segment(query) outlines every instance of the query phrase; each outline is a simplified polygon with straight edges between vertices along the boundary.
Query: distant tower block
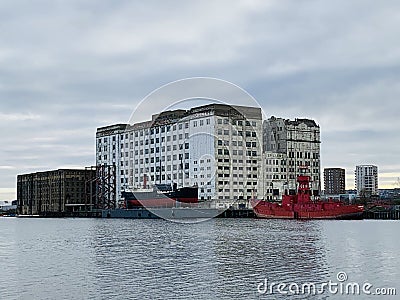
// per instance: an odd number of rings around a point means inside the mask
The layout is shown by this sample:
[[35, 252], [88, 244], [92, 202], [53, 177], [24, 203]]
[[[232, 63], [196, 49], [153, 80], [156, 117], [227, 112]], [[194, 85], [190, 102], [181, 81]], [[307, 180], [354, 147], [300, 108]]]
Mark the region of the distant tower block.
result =
[[356, 166], [355, 175], [355, 183], [358, 196], [369, 196], [378, 194], [378, 167], [374, 165], [360, 165]]
[[324, 184], [325, 194], [328, 195], [334, 195], [345, 194], [345, 169], [341, 168], [325, 168], [324, 171]]

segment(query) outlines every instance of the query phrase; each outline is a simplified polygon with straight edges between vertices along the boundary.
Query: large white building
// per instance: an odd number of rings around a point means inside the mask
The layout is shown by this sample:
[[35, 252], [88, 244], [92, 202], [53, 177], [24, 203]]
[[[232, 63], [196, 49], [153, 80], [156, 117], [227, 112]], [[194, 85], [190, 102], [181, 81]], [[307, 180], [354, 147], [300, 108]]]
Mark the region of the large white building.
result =
[[184, 186], [198, 186], [199, 200], [217, 200], [228, 205], [231, 200], [246, 200], [254, 197], [267, 200], [280, 200], [286, 189], [290, 194], [296, 191], [297, 176], [305, 172], [312, 177], [312, 187], [314, 195], [320, 194], [320, 128], [313, 120], [303, 119], [289, 120], [273, 117], [263, 122], [260, 108], [217, 104], [212, 104], [185, 110], [167, 111], [153, 115], [151, 120], [133, 124], [118, 124], [97, 129], [97, 165], [116, 165], [117, 198], [123, 188], [143, 189], [162, 184]]
[[280, 199], [282, 195], [287, 189], [289, 193], [295, 193], [297, 182], [297, 177], [301, 174], [309, 175], [311, 178], [311, 188], [314, 196], [319, 195], [321, 190], [320, 146], [320, 128], [314, 120], [306, 119], [299, 119], [291, 120], [280, 118], [272, 117], [264, 121], [263, 136], [264, 134], [264, 168], [266, 169], [265, 178], [266, 179], [265, 186], [270, 186], [269, 191], [266, 195], [266, 199], [276, 198]]
[[358, 196], [366, 196], [377, 195], [379, 194], [378, 189], [378, 167], [374, 165], [360, 165], [356, 166], [355, 175], [355, 183], [357, 191]]
[[183, 110], [166, 111], [152, 116], [152, 120], [131, 125], [123, 124], [115, 125], [99, 128], [96, 135], [97, 165], [116, 164], [117, 180], [117, 195], [126, 187], [137, 189], [150, 187], [156, 184], [168, 184], [180, 186], [199, 186], [199, 199], [206, 200], [228, 200], [242, 199], [246, 200], [255, 197], [263, 197], [262, 162], [262, 117], [260, 108], [214, 104], [193, 108], [187, 111]]

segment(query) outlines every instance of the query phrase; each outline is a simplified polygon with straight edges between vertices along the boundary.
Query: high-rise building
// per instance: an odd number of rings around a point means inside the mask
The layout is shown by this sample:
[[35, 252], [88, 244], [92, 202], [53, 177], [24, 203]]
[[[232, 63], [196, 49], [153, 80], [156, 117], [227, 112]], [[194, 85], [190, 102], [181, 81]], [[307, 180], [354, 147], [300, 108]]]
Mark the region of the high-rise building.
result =
[[325, 168], [324, 171], [324, 186], [325, 194], [328, 195], [334, 195], [345, 194], [345, 169], [341, 168]]
[[378, 195], [378, 167], [374, 165], [360, 165], [356, 166], [355, 175], [355, 183], [357, 191], [358, 196], [367, 197], [373, 195]]
[[212, 104], [185, 110], [179, 110], [167, 111], [153, 115], [151, 120], [130, 125], [125, 124], [115, 125], [99, 128], [96, 135], [96, 161], [96, 165], [115, 164], [117, 171], [117, 198], [123, 188], [141, 189], [160, 184], [183, 186], [199, 186], [199, 200], [222, 200], [249, 199], [253, 197], [261, 198], [263, 194], [262, 186], [262, 117], [260, 108], [217, 104]]
[[[267, 176], [265, 186], [271, 186], [280, 188], [280, 194], [284, 192], [284, 189], [288, 189], [290, 193], [294, 193], [296, 189], [297, 177], [301, 174], [309, 175], [311, 178], [311, 188], [314, 195], [319, 195], [321, 190], [320, 151], [320, 128], [314, 120], [306, 119], [299, 119], [291, 120], [280, 118], [272, 117], [264, 122], [263, 135], [264, 139], [263, 144], [264, 153], [278, 153], [282, 155], [280, 159], [279, 166], [271, 167], [265, 166], [266, 169], [273, 173], [266, 172], [264, 176]], [[268, 162], [269, 158], [265, 157], [264, 163]], [[278, 189], [273, 188], [276, 194]]]

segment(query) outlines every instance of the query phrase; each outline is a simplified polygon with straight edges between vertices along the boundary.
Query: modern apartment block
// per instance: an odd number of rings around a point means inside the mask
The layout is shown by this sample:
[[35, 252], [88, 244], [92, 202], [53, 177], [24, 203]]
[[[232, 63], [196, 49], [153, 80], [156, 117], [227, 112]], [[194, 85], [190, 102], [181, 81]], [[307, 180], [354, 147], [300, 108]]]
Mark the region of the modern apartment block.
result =
[[374, 165], [360, 165], [356, 166], [355, 175], [355, 183], [357, 191], [358, 196], [365, 196], [378, 195], [379, 191], [378, 190], [378, 167]]
[[[306, 119], [299, 119], [291, 120], [280, 118], [273, 117], [264, 121], [263, 132], [264, 139], [263, 146], [265, 154], [272, 153], [280, 154], [278, 164], [274, 167], [269, 167], [265, 165], [267, 171], [265, 174], [267, 181], [264, 186], [273, 186], [274, 193], [277, 194], [277, 190], [281, 190], [278, 198], [281, 198], [282, 193], [287, 189], [289, 193], [294, 193], [296, 189], [296, 185], [297, 177], [301, 174], [309, 175], [311, 178], [311, 188], [314, 195], [319, 195], [321, 190], [320, 151], [320, 128], [314, 120]], [[270, 158], [264, 157], [264, 164], [267, 164]], [[271, 196], [268, 193], [267, 197]]]
[[344, 194], [346, 193], [345, 186], [345, 169], [341, 168], [325, 168], [324, 171], [324, 186], [325, 194], [328, 195], [337, 195]]
[[61, 169], [57, 170], [18, 175], [17, 178], [17, 197], [19, 213], [24, 215], [27, 214], [39, 215], [51, 213], [77, 212], [82, 211], [89, 211], [93, 205], [90, 201], [90, 197], [87, 197], [88, 189], [88, 183], [92, 181], [96, 175], [96, 171], [92, 169]]
[[167, 111], [153, 115], [151, 120], [130, 125], [126, 124], [115, 125], [99, 128], [96, 135], [96, 165], [115, 164], [117, 171], [117, 196], [124, 188], [140, 189], [157, 185], [198, 186], [199, 190], [199, 198], [203, 200], [225, 200], [257, 198], [263, 197], [262, 162], [262, 117], [260, 108], [217, 104], [212, 104], [185, 110], [179, 110]]

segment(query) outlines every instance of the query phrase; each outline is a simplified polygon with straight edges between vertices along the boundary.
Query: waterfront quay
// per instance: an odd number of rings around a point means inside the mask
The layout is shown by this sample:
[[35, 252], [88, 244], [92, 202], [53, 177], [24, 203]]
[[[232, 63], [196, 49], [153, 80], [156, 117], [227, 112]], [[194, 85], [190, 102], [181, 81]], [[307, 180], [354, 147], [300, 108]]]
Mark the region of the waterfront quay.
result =
[[[155, 208], [151, 209], [141, 208], [137, 208], [133, 209], [124, 209], [102, 210], [95, 210], [86, 212], [82, 211], [69, 212], [46, 212], [36, 215], [18, 215], [18, 217], [24, 217], [31, 218], [29, 217], [46, 218], [110, 218], [133, 219], [150, 219], [169, 218], [176, 219], [195, 218], [200, 216], [197, 216], [190, 215], [190, 211], [178, 208], [171, 209]], [[246, 208], [240, 209], [231, 208], [231, 209], [222, 210], [218, 211], [210, 209], [206, 209], [200, 210], [203, 218], [256, 218], [254, 211]], [[362, 219], [396, 220], [400, 220], [400, 210], [378, 211], [365, 210], [362, 215]]]
[[366, 210], [365, 212], [364, 210], [363, 217], [365, 219], [372, 219], [391, 220], [400, 220], [400, 210], [382, 211], [372, 211]]
[[[116, 209], [96, 210], [85, 212], [86, 211], [64, 212], [45, 212], [35, 215], [17, 215], [21, 218], [109, 218], [132, 219], [157, 219], [161, 218], [172, 219], [209, 218], [256, 218], [253, 209], [229, 209], [225, 210], [205, 209], [193, 209], [175, 208], [171, 209], [161, 208], [153, 208], [149, 209], [143, 208], [136, 208], [134, 209]], [[197, 212], [197, 215], [192, 214]]]

